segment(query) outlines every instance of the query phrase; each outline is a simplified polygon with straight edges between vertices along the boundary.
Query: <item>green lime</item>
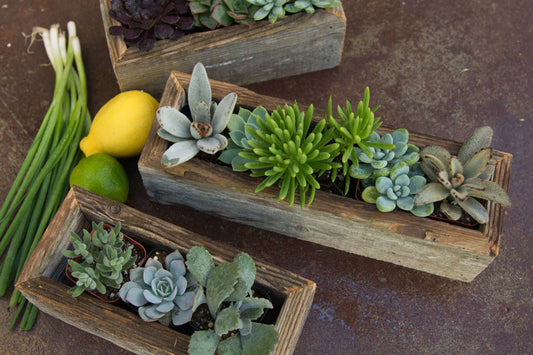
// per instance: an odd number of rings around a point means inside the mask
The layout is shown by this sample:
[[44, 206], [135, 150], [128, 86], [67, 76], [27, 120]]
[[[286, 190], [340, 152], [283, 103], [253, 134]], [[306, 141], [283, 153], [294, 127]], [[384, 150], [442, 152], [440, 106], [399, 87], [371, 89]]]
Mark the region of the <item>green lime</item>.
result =
[[80, 160], [78, 164], [73, 169], [70, 176], [70, 186], [75, 185], [114, 200], [121, 202], [125, 202], [128, 196], [129, 188], [129, 181], [125, 170], [118, 160], [109, 155], [101, 153], [96, 153]]

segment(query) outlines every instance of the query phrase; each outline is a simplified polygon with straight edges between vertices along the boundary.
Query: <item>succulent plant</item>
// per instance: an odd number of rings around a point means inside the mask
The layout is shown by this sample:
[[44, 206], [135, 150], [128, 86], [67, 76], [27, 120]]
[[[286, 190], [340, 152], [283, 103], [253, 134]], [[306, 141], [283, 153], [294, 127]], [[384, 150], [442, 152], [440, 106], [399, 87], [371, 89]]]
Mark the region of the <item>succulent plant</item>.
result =
[[510, 200], [507, 193], [497, 184], [488, 180], [492, 174], [494, 166], [489, 164], [492, 151], [490, 147], [493, 133], [491, 127], [485, 126], [476, 130], [465, 142], [460, 149], [457, 156], [450, 154], [446, 149], [436, 146], [426, 146], [420, 150], [421, 167], [428, 178], [431, 182], [418, 192], [414, 200], [415, 206], [433, 202], [441, 201], [440, 210], [451, 220], [458, 220], [464, 211], [480, 224], [488, 223], [488, 212], [478, 199], [490, 200], [500, 204], [505, 207], [510, 206]]
[[253, 14], [255, 11], [255, 7], [250, 3], [245, 0], [188, 0], [190, 9], [194, 17], [196, 26], [203, 26], [213, 30], [219, 26], [229, 26], [235, 23], [242, 23], [249, 24], [253, 22]]
[[203, 354], [213, 354], [217, 351], [222, 354], [269, 354], [277, 341], [277, 331], [273, 325], [253, 322], [263, 314], [264, 310], [273, 307], [272, 303], [267, 299], [252, 296], [252, 287], [255, 281], [256, 267], [251, 257], [245, 253], [239, 253], [232, 262], [215, 265], [210, 254], [202, 247], [192, 247], [188, 254], [186, 263], [189, 270], [205, 291], [205, 300], [213, 321], [210, 329], [195, 331], [191, 338], [188, 351], [190, 355]]
[[[337, 135], [335, 141], [340, 145], [340, 149], [343, 172], [345, 178], [345, 194], [349, 191], [350, 179], [349, 170], [350, 166], [349, 162], [350, 158], [355, 169], [359, 167], [359, 161], [355, 149], [357, 145], [369, 158], [374, 158], [374, 152], [369, 148], [390, 149], [395, 149], [394, 144], [371, 141], [372, 134], [381, 124], [380, 119], [374, 117], [374, 113], [377, 109], [369, 109], [369, 88], [367, 87], [364, 92], [364, 100], [359, 102], [357, 109], [355, 113], [352, 110], [351, 104], [347, 100], [345, 108], [337, 107], [339, 118], [339, 122], [333, 117], [332, 110], [332, 103], [331, 96], [328, 102], [328, 115], [330, 124], [335, 130]], [[333, 171], [333, 180], [336, 176], [336, 171]]]
[[153, 48], [157, 40], [162, 39], [169, 39], [173, 40], [181, 38], [186, 33], [193, 29], [195, 23], [186, 0], [157, 0], [153, 1], [135, 0], [111, 0], [109, 16], [121, 23], [121, 26], [111, 26], [109, 29], [110, 34], [118, 36], [122, 35], [127, 45], [137, 45], [140, 50], [147, 51]]
[[241, 157], [237, 154], [245, 149], [254, 149], [246, 142], [250, 139], [254, 139], [250, 133], [246, 131], [246, 127], [250, 127], [258, 130], [257, 119], [264, 119], [268, 112], [264, 107], [260, 106], [251, 111], [241, 107], [237, 115], [233, 113], [227, 126], [229, 132], [229, 136], [227, 149], [223, 151], [218, 159], [227, 164], [231, 164], [233, 171], [244, 171], [249, 170], [243, 165], [246, 163], [252, 161]]
[[263, 176], [267, 177], [256, 187], [256, 193], [278, 182], [280, 189], [278, 200], [282, 200], [288, 197], [289, 205], [294, 204], [296, 188], [299, 188], [301, 207], [305, 204], [307, 190], [311, 190], [308, 203], [312, 203], [316, 189], [321, 187], [315, 177], [327, 170], [340, 167], [338, 163], [332, 162], [338, 153], [338, 143], [332, 143], [333, 129], [325, 130], [327, 120], [322, 120], [316, 124], [310, 133], [313, 111], [312, 104], [305, 113], [300, 111], [296, 102], [293, 106], [285, 105], [284, 108], [279, 107], [270, 114], [265, 114], [264, 118], [256, 119], [258, 128], [254, 128], [250, 125], [246, 126], [246, 131], [254, 139], [246, 139], [247, 144], [251, 146], [238, 153], [240, 157], [251, 161], [244, 164], [245, 168], [252, 170], [251, 177], [258, 177]]
[[285, 10], [284, 5], [290, 0], [245, 0], [259, 8], [254, 12], [253, 17], [254, 21], [259, 21], [263, 19], [268, 18], [269, 22], [274, 23], [277, 19], [285, 16]]
[[317, 10], [314, 8], [326, 8], [333, 7], [341, 5], [341, 1], [331, 0], [297, 0], [284, 6], [286, 11], [292, 13], [296, 13], [301, 11], [305, 11], [308, 13], [313, 13]]
[[161, 127], [157, 132], [160, 137], [173, 143], [165, 152], [162, 157], [162, 164], [166, 167], [171, 167], [188, 161], [202, 151], [209, 154], [214, 154], [227, 146], [227, 139], [221, 134], [228, 123], [236, 103], [237, 96], [234, 92], [227, 95], [218, 103], [212, 102], [211, 89], [206, 70], [202, 64], [198, 62], [193, 69], [187, 96], [189, 108], [192, 117], [192, 121], [184, 114], [172, 106], [161, 106], [156, 112], [156, 117]]
[[[119, 288], [123, 282], [123, 273], [134, 265], [138, 256], [132, 256], [132, 248], [125, 246], [123, 239], [123, 235], [120, 231], [122, 225], [118, 222], [112, 230], [106, 230], [103, 223], [97, 224], [92, 221], [92, 227], [94, 232], [92, 238], [88, 230], [83, 230], [83, 239], [73, 232], [70, 233], [73, 250], [63, 250], [63, 254], [70, 259], [68, 263], [71, 268], [71, 273], [73, 277], [77, 279], [76, 285], [68, 291], [75, 297], [79, 296], [84, 290], [97, 291], [102, 294], [106, 294], [106, 286], [114, 288]], [[73, 258], [81, 257], [80, 263], [73, 259]]]
[[188, 275], [182, 255], [176, 250], [165, 257], [165, 268], [157, 259], [149, 258], [144, 266], [130, 270], [130, 280], [121, 287], [119, 294], [122, 300], [137, 307], [139, 316], [145, 321], [150, 322], [157, 321], [165, 325], [173, 324], [181, 325], [190, 321], [195, 303], [200, 301], [196, 298], [201, 295], [197, 282]]
[[362, 194], [363, 201], [376, 204], [379, 211], [384, 212], [388, 212], [392, 211], [397, 207], [402, 210], [409, 211], [413, 214], [420, 217], [425, 217], [431, 215], [435, 209], [432, 203], [416, 206], [414, 204], [414, 198], [426, 183], [425, 177], [416, 173], [412, 174], [409, 167], [406, 162], [400, 161], [390, 170], [390, 176], [381, 176], [376, 179], [375, 186], [370, 186], [366, 187]]
[[419, 160], [419, 148], [412, 144], [408, 144], [409, 132], [405, 129], [398, 129], [390, 133], [388, 133], [380, 137], [377, 132], [373, 132], [367, 141], [374, 142], [379, 142], [388, 144], [392, 144], [396, 147], [392, 149], [385, 149], [369, 147], [369, 150], [373, 153], [373, 157], [368, 156], [362, 149], [356, 147], [355, 151], [359, 161], [359, 166], [356, 168], [353, 164], [350, 168], [349, 172], [351, 177], [358, 179], [365, 179], [364, 185], [372, 184], [379, 176], [387, 176], [391, 173], [391, 169], [398, 163], [402, 161], [411, 166]]

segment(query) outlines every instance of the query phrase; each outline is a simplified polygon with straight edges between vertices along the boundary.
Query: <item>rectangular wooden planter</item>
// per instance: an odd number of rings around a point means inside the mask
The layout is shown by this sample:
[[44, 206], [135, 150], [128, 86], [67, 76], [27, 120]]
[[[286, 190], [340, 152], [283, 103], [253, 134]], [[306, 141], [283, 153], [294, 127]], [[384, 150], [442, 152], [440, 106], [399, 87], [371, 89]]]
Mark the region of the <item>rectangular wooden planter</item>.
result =
[[[70, 230], [79, 233], [84, 229], [90, 228], [91, 221], [103, 221], [113, 224], [121, 222], [124, 232], [142, 243], [154, 246], [163, 246], [172, 250], [179, 249], [184, 256], [194, 245], [203, 245], [213, 256], [216, 263], [232, 261], [238, 251], [215, 242], [182, 228], [142, 213], [132, 208], [74, 186], [64, 201], [56, 216], [46, 231], [23, 271], [16, 286], [29, 301], [37, 306], [40, 310], [83, 330], [108, 340], [130, 351], [141, 354], [186, 354], [190, 337], [157, 323], [145, 323], [137, 314], [115, 305], [105, 303], [86, 293], [76, 299], [66, 292], [71, 287], [59, 281], [58, 275], [64, 271], [66, 260], [61, 251], [70, 245]], [[293, 352], [310, 308], [316, 287], [315, 283], [276, 266], [255, 260], [257, 268], [256, 285], [268, 291], [274, 305], [275, 325], [279, 335], [279, 340], [272, 354], [289, 354]]]
[[100, 0], [102, 18], [111, 60], [121, 91], [135, 89], [144, 90], [158, 97], [171, 71], [175, 70], [190, 73], [197, 62], [202, 62], [211, 78], [240, 85], [258, 82], [332, 68], [338, 65], [341, 59], [346, 27], [346, 19], [342, 6], [324, 10], [320, 9], [313, 14], [301, 13], [286, 16], [272, 24], [265, 20], [248, 25], [235, 25], [210, 31], [188, 34], [176, 41], [162, 40], [157, 42], [156, 47], [148, 52], [139, 51], [136, 47], [127, 47], [122, 37], [111, 36], [108, 30], [110, 26], [120, 24], [109, 17], [109, 8], [110, 0]]
[[[498, 253], [505, 210], [499, 205], [487, 202], [490, 222], [476, 229], [467, 228], [427, 218], [416, 217], [408, 212], [396, 211], [386, 213], [378, 212], [374, 205], [343, 196], [317, 190], [313, 204], [302, 209], [296, 204], [290, 208], [286, 201], [277, 202], [278, 189], [273, 187], [258, 193], [253, 193], [260, 180], [249, 177], [247, 173], [234, 173], [231, 168], [196, 158], [170, 169], [161, 167], [161, 157], [168, 143], [157, 136], [158, 123], [155, 119], [138, 164], [144, 184], [151, 199], [164, 204], [181, 204], [234, 221], [360, 255], [404, 266], [453, 279], [469, 282], [488, 266]], [[257, 94], [241, 87], [211, 80], [213, 99], [220, 99], [230, 92], [236, 92], [239, 96], [236, 104], [253, 109], [260, 104], [270, 111], [290, 101]], [[168, 80], [160, 105], [180, 106], [184, 104], [185, 91], [188, 87], [190, 75], [173, 71]], [[507, 190], [509, 186], [512, 155], [494, 149], [492, 163], [496, 166], [493, 180]], [[420, 147], [430, 144], [439, 145], [456, 154], [461, 143], [410, 131], [410, 142]], [[315, 109], [315, 118], [322, 118], [325, 114]], [[390, 132], [392, 128], [382, 128], [379, 133]]]

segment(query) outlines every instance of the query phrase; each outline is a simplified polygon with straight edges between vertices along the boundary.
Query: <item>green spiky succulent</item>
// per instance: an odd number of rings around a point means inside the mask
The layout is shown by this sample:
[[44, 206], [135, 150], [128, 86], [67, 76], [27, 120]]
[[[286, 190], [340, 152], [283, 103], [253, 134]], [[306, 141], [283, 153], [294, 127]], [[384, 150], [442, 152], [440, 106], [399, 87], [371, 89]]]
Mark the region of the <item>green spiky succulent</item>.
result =
[[368, 141], [386, 143], [395, 145], [395, 149], [384, 149], [369, 147], [369, 150], [373, 153], [373, 157], [368, 156], [363, 150], [357, 147], [355, 149], [359, 162], [359, 167], [351, 166], [349, 172], [351, 177], [358, 179], [362, 179], [365, 187], [373, 184], [378, 177], [383, 176], [387, 176], [391, 173], [391, 169], [400, 162], [405, 162], [408, 167], [414, 164], [419, 160], [419, 148], [412, 144], [408, 144], [409, 132], [405, 129], [398, 129], [390, 133], [388, 133], [380, 137], [376, 131], [372, 133]]
[[[339, 122], [334, 118], [332, 112], [332, 103], [331, 96], [328, 102], [328, 115], [330, 124], [336, 131], [336, 136], [335, 141], [339, 144], [343, 169], [342, 173], [346, 177], [345, 182], [345, 194], [348, 192], [350, 183], [350, 176], [348, 172], [350, 167], [349, 159], [355, 168], [359, 168], [359, 160], [355, 148], [358, 147], [370, 158], [374, 158], [374, 152], [369, 148], [390, 149], [395, 149], [394, 144], [371, 141], [372, 134], [381, 124], [380, 119], [374, 117], [374, 113], [378, 108], [370, 109], [369, 104], [369, 88], [367, 87], [364, 92], [364, 100], [359, 102], [357, 109], [355, 113], [352, 110], [351, 104], [347, 100], [345, 108], [337, 107], [339, 118]], [[333, 180], [336, 176], [336, 171], [333, 171]]]
[[253, 137], [250, 133], [246, 131], [246, 127], [250, 127], [258, 130], [257, 119], [262, 119], [263, 121], [268, 113], [264, 107], [260, 106], [251, 111], [241, 107], [237, 115], [233, 113], [227, 126], [229, 132], [228, 146], [219, 157], [219, 160], [227, 164], [231, 164], [233, 171], [244, 171], [249, 170], [243, 165], [246, 163], [251, 161], [241, 157], [237, 154], [245, 149], [253, 149], [247, 142], [249, 139], [253, 139]]
[[492, 151], [490, 147], [493, 132], [490, 127], [486, 126], [478, 129], [465, 141], [457, 156], [450, 154], [446, 149], [436, 146], [426, 146], [420, 150], [421, 168], [431, 182], [419, 191], [414, 201], [415, 205], [420, 205], [428, 203], [442, 201], [439, 208], [450, 220], [458, 220], [464, 211], [480, 224], [488, 223], [488, 211], [478, 199], [491, 200], [506, 207], [510, 205], [509, 195], [499, 185], [489, 180], [493, 172], [494, 166], [489, 164]]
[[235, 23], [244, 23], [249, 24], [254, 21], [253, 15], [257, 7], [254, 6], [246, 0], [189, 0], [189, 7], [195, 19], [196, 26], [200, 27], [203, 26], [213, 30], [219, 26], [229, 26]]
[[315, 177], [327, 170], [340, 168], [340, 164], [333, 161], [338, 154], [339, 143], [332, 143], [333, 129], [324, 130], [326, 126], [326, 119], [320, 120], [310, 132], [313, 112], [312, 104], [305, 113], [300, 111], [296, 103], [292, 106], [279, 107], [271, 114], [266, 114], [264, 119], [256, 119], [258, 128], [246, 127], [246, 131], [254, 138], [246, 141], [251, 147], [240, 152], [239, 156], [250, 161], [244, 164], [246, 168], [252, 170], [251, 177], [267, 177], [256, 187], [256, 193], [278, 182], [280, 189], [278, 200], [284, 200], [287, 196], [290, 206], [294, 203], [296, 190], [299, 189], [301, 206], [305, 204], [307, 190], [310, 190], [309, 205], [313, 200], [316, 189], [321, 187]]
[[316, 10], [316, 8], [326, 8], [333, 7], [341, 5], [341, 1], [331, 0], [296, 0], [296, 1], [286, 4], [284, 8], [287, 12], [296, 13], [301, 11], [305, 11], [308, 13], [314, 13]]
[[414, 205], [414, 198], [419, 191], [426, 185], [426, 179], [422, 176], [420, 172], [411, 172], [409, 167], [406, 162], [400, 161], [390, 171], [390, 176], [381, 176], [377, 178], [374, 185], [366, 187], [362, 193], [362, 197], [365, 202], [376, 204], [379, 211], [384, 212], [391, 212], [397, 207], [402, 210], [409, 211], [413, 214], [420, 217], [425, 217], [430, 215], [434, 212], [434, 207], [433, 203], [417, 206]]

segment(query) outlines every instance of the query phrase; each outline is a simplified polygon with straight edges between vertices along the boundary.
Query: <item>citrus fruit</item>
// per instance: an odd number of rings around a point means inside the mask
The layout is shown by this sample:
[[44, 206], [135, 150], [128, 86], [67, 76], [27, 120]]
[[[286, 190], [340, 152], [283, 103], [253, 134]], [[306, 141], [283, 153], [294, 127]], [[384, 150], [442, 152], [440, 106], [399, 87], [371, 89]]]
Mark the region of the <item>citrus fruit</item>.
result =
[[129, 181], [125, 170], [118, 160], [109, 155], [101, 153], [96, 153], [80, 160], [78, 164], [75, 166], [70, 175], [70, 186], [76, 185], [116, 201], [125, 202], [128, 196], [129, 188]]
[[105, 153], [117, 158], [125, 158], [138, 156], [141, 152], [146, 140], [158, 106], [158, 102], [148, 93], [136, 90], [122, 92], [115, 96], [102, 106], [95, 116], [90, 128], [89, 134], [80, 141], [80, 148], [87, 157], [96, 153]]

